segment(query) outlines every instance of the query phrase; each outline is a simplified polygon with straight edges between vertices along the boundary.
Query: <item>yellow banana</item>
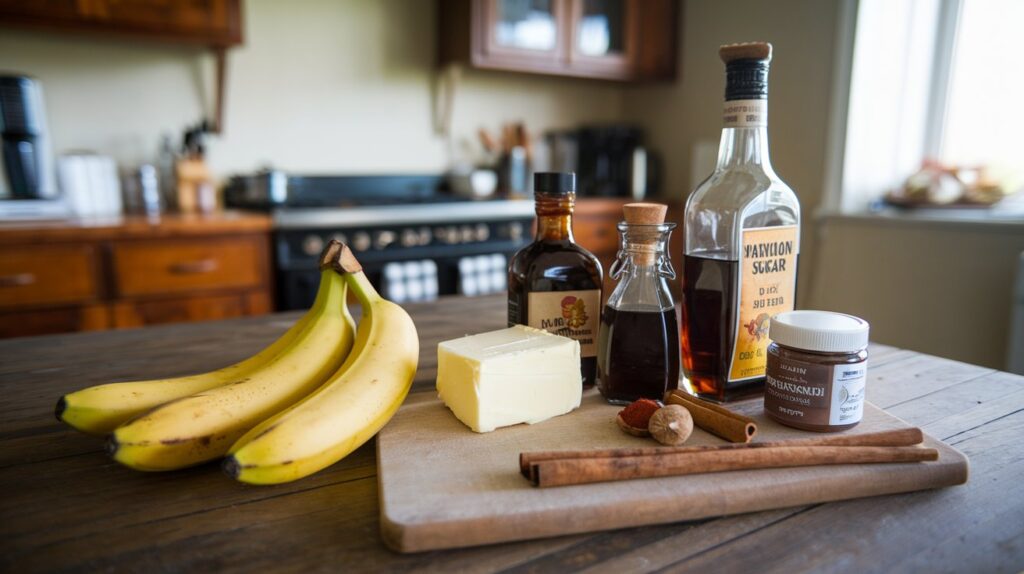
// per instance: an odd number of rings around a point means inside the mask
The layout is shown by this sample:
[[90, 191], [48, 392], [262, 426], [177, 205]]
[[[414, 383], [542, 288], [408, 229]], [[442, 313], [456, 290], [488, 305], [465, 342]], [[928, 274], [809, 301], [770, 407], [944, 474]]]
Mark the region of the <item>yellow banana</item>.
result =
[[346, 309], [346, 283], [336, 271], [326, 269], [321, 272], [320, 288], [307, 327], [275, 358], [238, 381], [165, 404], [117, 428], [110, 439], [110, 452], [116, 461], [140, 470], [172, 470], [221, 457], [238, 438], [261, 421], [298, 401], [319, 387], [344, 361], [353, 345], [354, 335]]
[[58, 401], [55, 412], [58, 419], [81, 431], [92, 434], [108, 434], [124, 422], [164, 403], [228, 384], [246, 377], [251, 372], [262, 367], [288, 346], [305, 327], [310, 319], [308, 312], [279, 338], [258, 353], [240, 362], [215, 371], [199, 374], [172, 378], [104, 384], [87, 388], [65, 395]]
[[340, 460], [371, 438], [389, 421], [406, 397], [417, 369], [419, 346], [416, 328], [408, 314], [399, 306], [382, 298], [374, 289], [347, 247], [343, 247], [340, 262], [346, 280], [361, 303], [362, 313], [353, 350], [349, 358], [336, 374], [316, 392], [301, 402], [253, 428], [234, 444], [224, 464], [225, 471], [240, 481], [255, 484], [274, 484], [295, 480], [316, 472]]

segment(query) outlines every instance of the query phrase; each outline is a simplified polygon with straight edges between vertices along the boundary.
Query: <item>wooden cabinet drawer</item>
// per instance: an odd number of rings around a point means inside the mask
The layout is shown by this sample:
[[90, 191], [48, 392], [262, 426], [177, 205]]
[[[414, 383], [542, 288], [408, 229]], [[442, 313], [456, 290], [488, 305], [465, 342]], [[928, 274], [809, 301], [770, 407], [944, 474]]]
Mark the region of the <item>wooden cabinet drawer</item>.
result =
[[123, 296], [153, 295], [254, 287], [261, 285], [267, 262], [266, 238], [261, 236], [196, 240], [122, 242], [113, 245], [113, 265], [117, 292]]
[[139, 327], [149, 325], [183, 322], [226, 319], [268, 313], [271, 306], [269, 295], [260, 291], [227, 295], [203, 296], [137, 301], [116, 302], [113, 306], [113, 325], [118, 328]]
[[110, 327], [110, 308], [104, 304], [91, 304], [81, 306], [23, 310], [12, 310], [0, 312], [0, 338], [10, 337], [43, 335], [77, 331], [86, 331], [103, 330]]
[[47, 245], [43, 246], [22, 246], [8, 247], [0, 251], [0, 308], [10, 308], [40, 305], [53, 305], [95, 301], [99, 296], [98, 266], [95, 247], [88, 245]]
[[619, 220], [615, 217], [592, 216], [588, 217], [574, 217], [573, 233], [577, 243], [596, 255], [615, 254], [619, 247], [619, 234], [616, 227]]

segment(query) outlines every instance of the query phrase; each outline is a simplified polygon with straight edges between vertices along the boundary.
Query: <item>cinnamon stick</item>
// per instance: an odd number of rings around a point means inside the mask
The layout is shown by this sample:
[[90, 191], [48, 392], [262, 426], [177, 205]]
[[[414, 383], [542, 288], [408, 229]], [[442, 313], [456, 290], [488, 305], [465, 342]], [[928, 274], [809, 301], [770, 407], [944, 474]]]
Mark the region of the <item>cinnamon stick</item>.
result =
[[640, 447], [605, 449], [565, 451], [546, 451], [524, 452], [520, 454], [520, 467], [522, 475], [533, 480], [530, 471], [533, 465], [542, 461], [555, 460], [603, 458], [620, 458], [638, 456], [654, 456], [664, 454], [678, 454], [711, 451], [789, 446], [869, 446], [886, 447], [918, 445], [923, 442], [923, 433], [919, 428], [911, 427], [870, 433], [826, 435], [780, 441], [718, 445], [665, 447]]
[[906, 447], [850, 446], [789, 446], [757, 448], [727, 448], [685, 453], [676, 453], [641, 456], [589, 458], [548, 460], [531, 464], [531, 482], [537, 487], [549, 487], [656, 477], [673, 476], [742, 470], [823, 465], [914, 462], [938, 460], [938, 450], [916, 446]]
[[734, 443], [749, 443], [757, 433], [757, 423], [752, 419], [710, 402], [695, 397], [684, 391], [676, 389], [667, 392], [664, 399], [663, 403], [680, 405], [690, 411], [695, 425], [708, 432]]

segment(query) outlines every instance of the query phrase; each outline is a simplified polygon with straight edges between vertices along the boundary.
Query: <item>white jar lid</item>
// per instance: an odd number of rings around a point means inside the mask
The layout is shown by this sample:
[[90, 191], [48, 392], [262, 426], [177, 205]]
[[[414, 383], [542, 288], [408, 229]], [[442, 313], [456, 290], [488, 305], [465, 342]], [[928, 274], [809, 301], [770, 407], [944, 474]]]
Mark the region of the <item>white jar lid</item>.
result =
[[867, 347], [869, 334], [869, 323], [855, 316], [832, 312], [809, 310], [799, 310], [780, 313], [772, 318], [769, 325], [769, 338], [781, 345], [811, 351], [837, 353], [857, 352]]

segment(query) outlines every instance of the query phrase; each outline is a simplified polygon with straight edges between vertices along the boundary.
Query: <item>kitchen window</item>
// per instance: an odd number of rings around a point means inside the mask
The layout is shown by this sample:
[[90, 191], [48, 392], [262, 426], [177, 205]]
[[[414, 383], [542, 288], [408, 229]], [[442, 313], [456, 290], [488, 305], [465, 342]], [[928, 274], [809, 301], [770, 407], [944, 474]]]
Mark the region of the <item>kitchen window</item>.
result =
[[984, 166], [1011, 191], [1024, 188], [1024, 149], [1021, 145], [1024, 117], [1017, 100], [1024, 91], [1024, 76], [1015, 45], [1024, 19], [1024, 3], [1017, 0], [862, 0], [843, 3], [845, 25], [841, 25], [837, 51], [836, 117], [830, 159], [827, 204], [831, 209], [846, 212], [863, 212], [888, 191], [897, 188], [928, 159], [961, 166]]

